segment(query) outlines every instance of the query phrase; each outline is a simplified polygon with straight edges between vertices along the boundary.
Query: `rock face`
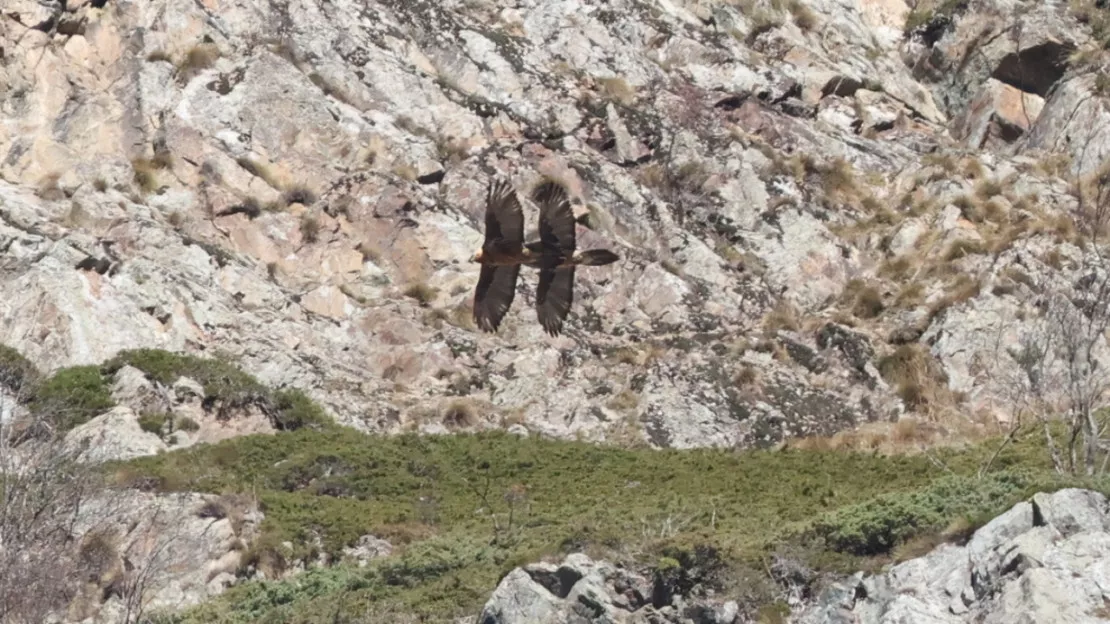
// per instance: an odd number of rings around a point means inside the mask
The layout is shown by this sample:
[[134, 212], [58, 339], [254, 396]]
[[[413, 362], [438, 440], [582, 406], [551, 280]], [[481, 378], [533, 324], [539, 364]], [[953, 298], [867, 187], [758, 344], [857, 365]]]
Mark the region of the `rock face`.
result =
[[[0, 340], [22, 351], [42, 369], [101, 362], [123, 348], [155, 347], [200, 354], [221, 350], [269, 386], [301, 388], [349, 425], [375, 432], [451, 430], [449, 403], [468, 401], [480, 415], [467, 428], [512, 426], [545, 435], [669, 446], [769, 446], [794, 436], [830, 434], [865, 421], [895, 421], [908, 411], [1008, 412], [1001, 388], [972, 362], [996, 362], [1028, 332], [1016, 321], [1004, 345], [987, 336], [998, 309], [1032, 316], [1020, 300], [1054, 285], [1062, 265], [1016, 249], [1056, 247], [1057, 257], [1082, 257], [1073, 240], [1046, 226], [1075, 206], [1065, 183], [1033, 170], [1044, 149], [1076, 156], [1083, 140], [1073, 127], [1100, 128], [1099, 84], [1078, 59], [1091, 37], [1062, 6], [998, 0], [938, 9], [903, 38], [904, 2], [754, 3], [750, 10], [699, 3], [572, 0], [544, 3], [259, 0], [41, 3], [18, 0], [0, 27], [0, 249], [5, 300], [0, 309]], [[525, 271], [516, 302], [498, 335], [479, 334], [468, 317], [478, 267], [466, 261], [482, 239], [482, 199], [492, 177], [508, 178], [523, 198], [542, 175], [565, 181], [581, 219], [578, 246], [615, 248], [621, 262], [579, 272], [566, 333], [550, 339], [534, 320], [534, 274]], [[878, 364], [901, 344], [921, 340], [958, 387], [948, 389], [962, 406], [923, 402]], [[831, 322], [852, 326], [871, 346], [846, 354], [819, 332]], [[982, 151], [972, 163], [934, 157], [967, 147]], [[1015, 263], [1036, 281], [998, 285]], [[124, 454], [158, 450], [137, 439]], [[525, 200], [529, 230], [535, 229], [534, 207]], [[1096, 136], [1083, 154], [1105, 152]], [[980, 186], [1005, 179], [1001, 194]]]
[[944, 544], [926, 556], [901, 563], [882, 575], [867, 577], [861, 574], [826, 590], [814, 605], [791, 618], [799, 624], [890, 624], [906, 622], [965, 623], [1096, 623], [1109, 621], [1104, 586], [1110, 563], [1110, 503], [1103, 495], [1089, 490], [1063, 489], [1051, 494], [1040, 493], [987, 523], [964, 545]]
[[716, 605], [701, 601], [691, 601], [687, 605], [680, 596], [675, 604], [653, 604], [654, 587], [651, 579], [603, 561], [594, 561], [584, 554], [576, 553], [567, 556], [561, 564], [539, 563], [514, 569], [502, 579], [477, 619], [477, 624], [526, 624], [601, 623], [654, 624], [695, 622], [699, 624], [732, 624], [737, 621], [738, 607], [734, 601]]

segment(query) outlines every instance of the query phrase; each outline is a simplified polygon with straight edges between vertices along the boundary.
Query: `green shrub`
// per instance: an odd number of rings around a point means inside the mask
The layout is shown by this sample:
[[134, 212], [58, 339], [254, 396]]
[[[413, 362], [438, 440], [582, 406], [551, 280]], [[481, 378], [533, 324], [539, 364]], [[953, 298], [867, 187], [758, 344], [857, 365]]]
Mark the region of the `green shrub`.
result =
[[241, 407], [260, 400], [268, 395], [267, 389], [252, 376], [242, 371], [232, 363], [219, 359], [211, 359], [173, 353], [157, 349], [122, 350], [112, 359], [103, 364], [104, 374], [112, 375], [125, 365], [130, 365], [142, 371], [152, 380], [167, 386], [172, 384], [180, 377], [190, 378], [204, 387], [206, 408], [218, 402], [225, 407]]
[[918, 533], [940, 530], [957, 517], [979, 517], [1000, 512], [1018, 501], [1030, 486], [1037, 482], [1029, 474], [1018, 472], [999, 472], [980, 479], [968, 476], [948, 476], [921, 490], [892, 493], [827, 514], [817, 521], [813, 529], [833, 550], [858, 555], [871, 555], [888, 552], [896, 545]]
[[202, 384], [205, 393], [204, 406], [207, 410], [216, 407], [222, 411], [256, 404], [269, 414], [275, 427], [280, 430], [292, 430], [304, 427], [322, 428], [332, 424], [331, 418], [315, 403], [297, 389], [273, 391], [233, 364], [221, 359], [203, 358], [156, 349], [123, 350], [102, 366], [105, 375], [113, 375], [124, 366], [129, 365], [142, 371], [149, 379], [166, 386], [173, 384], [178, 378], [185, 377]]
[[38, 379], [39, 375], [37, 368], [18, 351], [6, 345], [0, 345], [0, 385], [11, 392], [19, 395], [24, 388]]
[[289, 431], [307, 427], [319, 429], [332, 425], [333, 421], [318, 404], [313, 401], [299, 389], [290, 389], [274, 392], [273, 399], [274, 419], [276, 428]]
[[[663, 592], [699, 585], [743, 592], [758, 604], [771, 604], [775, 595], [773, 581], [761, 578], [766, 554], [785, 544], [796, 546], [806, 565], [819, 570], [860, 569], [859, 555], [820, 550], [821, 536], [847, 551], [878, 551], [910, 535], [901, 524], [923, 531], [982, 508], [995, 513], [1028, 491], [1020, 473], [992, 475], [979, 482], [971, 478], [997, 447], [997, 440], [964, 449], [937, 449], [933, 454], [948, 470], [922, 455], [886, 457], [867, 453], [792, 450], [768, 451], [624, 449], [494, 432], [442, 435], [370, 436], [343, 426], [245, 436], [114, 464], [165, 489], [214, 493], [253, 492], [265, 512], [260, 539], [250, 546], [250, 562], [275, 572], [323, 553], [336, 558], [364, 534], [390, 539], [398, 553], [360, 568], [344, 566], [310, 570], [284, 582], [246, 582], [183, 615], [183, 622], [355, 621], [388, 606], [406, 614], [441, 622], [476, 612], [502, 576], [516, 564], [535, 561], [545, 555], [585, 550], [659, 572]], [[1039, 437], [1021, 437], [1000, 452], [994, 464], [998, 469], [1050, 469]], [[522, 487], [528, 501], [514, 504], [511, 532], [507, 516]], [[434, 521], [422, 510], [434, 501]]]
[[50, 422], [63, 431], [71, 429], [115, 407], [107, 381], [97, 366], [76, 366], [59, 370], [52, 376], [36, 385], [29, 403], [32, 412]]
[[165, 426], [168, 419], [172, 419], [172, 416], [162, 413], [144, 413], [138, 417], [138, 424], [142, 430], [157, 435], [161, 438]]
[[176, 429], [188, 432], [196, 432], [199, 428], [199, 424], [192, 419], [186, 416], [179, 416], [174, 419], [174, 425]]
[[437, 537], [416, 544], [406, 549], [400, 557], [385, 559], [378, 569], [385, 584], [412, 587], [440, 577], [447, 573], [487, 561], [492, 561], [495, 549], [479, 540]]

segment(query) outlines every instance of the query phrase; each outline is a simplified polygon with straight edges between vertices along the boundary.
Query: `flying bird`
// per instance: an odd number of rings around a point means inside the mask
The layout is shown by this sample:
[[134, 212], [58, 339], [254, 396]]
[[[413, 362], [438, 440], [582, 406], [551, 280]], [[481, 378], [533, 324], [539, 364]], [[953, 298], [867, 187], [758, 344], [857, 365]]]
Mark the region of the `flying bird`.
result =
[[520, 203], [511, 187], [504, 181], [492, 182], [487, 193], [485, 241], [471, 260], [482, 264], [475, 292], [473, 314], [477, 326], [484, 332], [495, 332], [513, 302], [520, 266], [528, 266], [539, 270], [539, 281], [536, 292], [535, 306], [539, 322], [547, 334], [558, 337], [572, 304], [576, 266], [603, 266], [617, 261], [620, 256], [607, 249], [595, 249], [576, 252], [576, 222], [564, 186], [547, 179], [535, 187], [531, 194], [531, 200], [540, 207], [539, 224], [539, 240], [525, 242], [523, 234], [523, 215]]

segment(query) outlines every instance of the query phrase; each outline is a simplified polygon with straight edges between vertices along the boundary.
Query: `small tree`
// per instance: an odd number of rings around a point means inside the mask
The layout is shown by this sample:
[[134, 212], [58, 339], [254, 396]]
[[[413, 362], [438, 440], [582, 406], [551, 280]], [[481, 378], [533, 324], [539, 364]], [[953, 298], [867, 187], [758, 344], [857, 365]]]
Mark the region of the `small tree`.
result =
[[[1022, 374], [1011, 380], [1012, 399], [1019, 414], [1034, 416], [1042, 431], [1056, 471], [1091, 475], [1104, 473], [1110, 458], [1110, 446], [1105, 439], [1107, 423], [1100, 415], [1110, 396], [1110, 350], [1106, 342], [1110, 325], [1110, 266], [1107, 261], [1105, 234], [1110, 222], [1110, 167], [1104, 167], [1085, 179], [1077, 179], [1072, 189], [1076, 202], [1070, 218], [1079, 234], [1078, 244], [1083, 251], [1079, 280], [1074, 287], [1057, 279], [1044, 280], [1039, 286], [1042, 296], [1038, 302], [1039, 318], [1010, 353]], [[1054, 433], [1051, 420], [1062, 418], [1066, 432], [1060, 437]]]
[[77, 593], [82, 562], [79, 540], [75, 539], [74, 530], [88, 501], [104, 489], [100, 476], [75, 460], [81, 449], [66, 445], [62, 436], [50, 425], [50, 414], [18, 415], [29, 391], [29, 383], [4, 384], [4, 392], [0, 393], [0, 413], [7, 415], [0, 423], [0, 621], [13, 623], [42, 622], [50, 615], [62, 612]]

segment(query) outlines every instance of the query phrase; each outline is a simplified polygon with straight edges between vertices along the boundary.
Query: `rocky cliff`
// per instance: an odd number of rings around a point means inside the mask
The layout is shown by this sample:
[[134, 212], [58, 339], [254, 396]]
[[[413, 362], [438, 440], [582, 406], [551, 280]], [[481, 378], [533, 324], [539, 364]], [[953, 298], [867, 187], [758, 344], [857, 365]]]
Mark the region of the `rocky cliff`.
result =
[[[152, 0], [9, 0], [0, 11], [0, 317], [0, 342], [20, 352], [43, 373], [108, 361], [124, 349], [156, 349], [231, 360], [272, 392], [303, 392], [339, 423], [369, 433], [441, 433], [490, 429], [627, 446], [765, 448], [790, 443], [878, 448], [974, 438], [1002, 431], [1028, 408], [1065, 405], [1070, 359], [1045, 356], [1052, 328], [1083, 325], [1084, 383], [1110, 362], [1099, 326], [1110, 314], [1097, 293], [1107, 282], [1095, 245], [1106, 228], [1110, 128], [1104, 72], [1108, 17], [1096, 2], [833, 0], [640, 1]], [[515, 304], [498, 334], [478, 333], [469, 317], [486, 189], [492, 179], [508, 179], [525, 203], [527, 229], [537, 225], [528, 190], [544, 175], [567, 185], [580, 221], [578, 246], [613, 248], [621, 262], [580, 271], [565, 335], [548, 338], [534, 319], [535, 273], [525, 272]], [[216, 381], [157, 377], [149, 368], [114, 367], [110, 378], [117, 407], [72, 430], [69, 442], [86, 444], [82, 461], [128, 459], [288, 427], [271, 413], [247, 410], [231, 421], [212, 410]], [[150, 404], [198, 426], [163, 437], [140, 422]]]
[[[1098, 168], [1106, 146], [1095, 40], [1065, 7], [1040, 3], [946, 3], [913, 11], [896, 1], [590, 4], [576, 1], [535, 4], [388, 2], [17, 2], [4, 12], [2, 183], [5, 300], [0, 337], [44, 369], [100, 362], [126, 347], [229, 354], [265, 383], [302, 388], [345, 423], [368, 431], [445, 430], [458, 400], [474, 406], [466, 427], [522, 426], [546, 434], [680, 447], [762, 445], [936, 408], [1005, 418], [994, 366], [1019, 337], [1029, 295], [1081, 264], [1066, 179]], [[582, 271], [567, 335], [548, 340], [534, 320], [530, 279], [499, 336], [476, 334], [467, 311], [478, 268], [466, 261], [479, 244], [485, 187], [493, 176], [510, 179], [522, 197], [542, 174], [566, 181], [584, 221], [579, 245], [614, 247], [624, 259], [610, 268]], [[902, 345], [903, 356], [930, 364], [906, 378], [881, 362]]]

